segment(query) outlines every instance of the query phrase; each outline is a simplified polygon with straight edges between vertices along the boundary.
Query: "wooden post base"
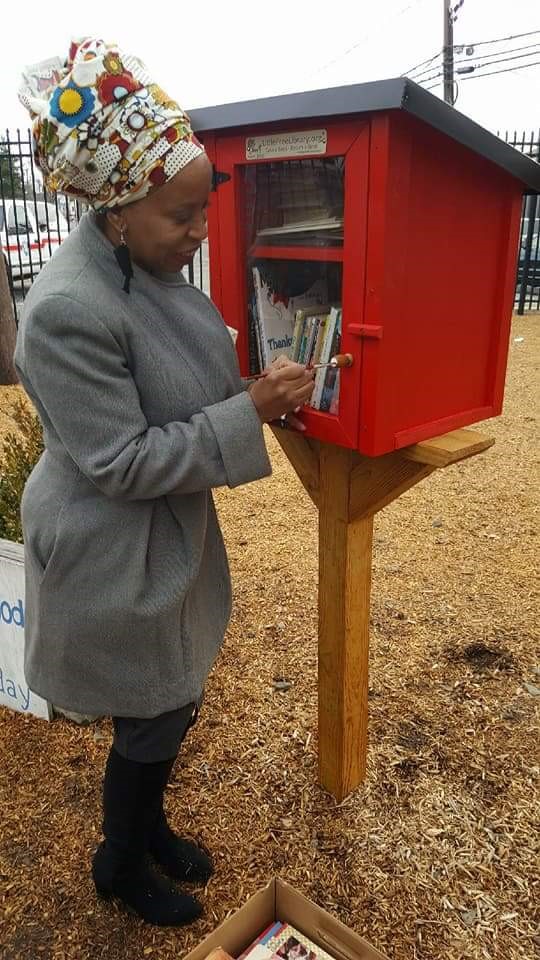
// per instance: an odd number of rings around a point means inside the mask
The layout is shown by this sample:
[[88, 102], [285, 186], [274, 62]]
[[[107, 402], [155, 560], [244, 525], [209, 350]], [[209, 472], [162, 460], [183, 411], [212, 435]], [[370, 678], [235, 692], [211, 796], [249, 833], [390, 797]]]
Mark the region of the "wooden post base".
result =
[[369, 632], [373, 525], [374, 514], [437, 469], [447, 466], [488, 449], [495, 442], [470, 430], [460, 430], [375, 458], [362, 456], [351, 450], [306, 439], [300, 434], [275, 428], [273, 432], [319, 511], [319, 779], [322, 786], [340, 801], [364, 779], [367, 760]]

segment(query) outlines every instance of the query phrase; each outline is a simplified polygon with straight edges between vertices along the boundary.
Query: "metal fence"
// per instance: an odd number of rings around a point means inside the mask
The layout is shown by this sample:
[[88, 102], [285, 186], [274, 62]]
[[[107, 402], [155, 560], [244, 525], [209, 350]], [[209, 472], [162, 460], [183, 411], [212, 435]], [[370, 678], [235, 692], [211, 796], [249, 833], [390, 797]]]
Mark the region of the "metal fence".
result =
[[10, 284], [16, 319], [18, 307], [24, 298], [35, 276], [80, 219], [83, 209], [82, 205], [63, 196], [48, 194], [44, 191], [43, 182], [33, 163], [30, 132], [17, 130], [15, 134], [6, 131], [4, 136], [0, 132], [0, 238]]
[[[67, 197], [46, 193], [42, 179], [33, 163], [31, 136], [30, 132], [17, 130], [14, 134], [7, 131], [0, 135], [0, 239], [7, 266], [16, 321], [19, 308], [35, 276], [76, 224], [84, 211], [84, 205]], [[540, 201], [537, 196], [525, 197], [522, 218], [516, 288], [515, 307], [519, 314], [527, 310], [540, 310]], [[507, 131], [499, 135], [516, 148], [540, 162], [540, 131], [521, 134]], [[189, 280], [209, 293], [208, 246], [204, 246], [189, 269]]]
[[[85, 210], [84, 204], [62, 195], [48, 193], [44, 188], [42, 177], [33, 162], [31, 131], [6, 132], [0, 135], [0, 240], [6, 264], [16, 322], [20, 307], [35, 277], [60, 244], [77, 224]], [[194, 261], [188, 268], [190, 282], [209, 292], [208, 246], [204, 244]]]
[[[540, 310], [540, 199], [537, 195], [524, 198], [521, 225], [515, 301], [515, 308], [518, 314], [522, 314], [527, 310]], [[540, 130], [520, 133], [505, 130], [504, 139], [512, 146], [536, 161], [540, 163]]]

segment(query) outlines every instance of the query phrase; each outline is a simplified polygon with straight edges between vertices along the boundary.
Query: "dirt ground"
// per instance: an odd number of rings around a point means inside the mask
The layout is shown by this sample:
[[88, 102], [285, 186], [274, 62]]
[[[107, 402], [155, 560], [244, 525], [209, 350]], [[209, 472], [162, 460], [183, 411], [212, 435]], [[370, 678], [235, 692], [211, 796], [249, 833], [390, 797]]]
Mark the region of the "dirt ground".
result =
[[[540, 318], [532, 316], [514, 319], [504, 416], [479, 427], [496, 438], [496, 446], [481, 456], [435, 474], [378, 515], [375, 532], [370, 683], [370, 752], [367, 782], [339, 805], [317, 785], [316, 678], [317, 646], [317, 513], [271, 435], [272, 479], [216, 495], [229, 549], [237, 601], [224, 648], [208, 686], [205, 708], [181, 755], [166, 799], [171, 820], [178, 830], [200, 839], [214, 854], [217, 871], [202, 895], [205, 917], [190, 929], [154, 929], [95, 899], [87, 867], [100, 833], [100, 786], [111, 733], [108, 719], [84, 728], [58, 718], [51, 724], [0, 709], [0, 959], [5, 960], [177, 960], [275, 874], [282, 877], [366, 937], [392, 960], [532, 960], [540, 943], [533, 910], [538, 907], [538, 728], [535, 722], [540, 694], [538, 579], [538, 421]], [[4, 388], [2, 430], [8, 425], [13, 388]], [[276, 677], [291, 682], [287, 691], [273, 689]]]

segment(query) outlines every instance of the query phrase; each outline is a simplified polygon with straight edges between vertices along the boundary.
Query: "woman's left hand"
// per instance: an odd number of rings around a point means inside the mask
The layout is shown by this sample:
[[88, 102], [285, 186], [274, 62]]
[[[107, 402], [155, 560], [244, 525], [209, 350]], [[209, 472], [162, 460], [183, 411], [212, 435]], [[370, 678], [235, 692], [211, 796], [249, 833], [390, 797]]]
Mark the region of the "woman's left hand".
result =
[[[295, 415], [303, 408], [297, 407], [294, 412], [291, 412], [285, 415], [278, 421], [279, 425], [285, 428], [288, 427], [299, 432], [304, 432], [307, 428], [300, 418]], [[291, 359], [285, 355], [281, 355], [273, 360], [271, 365], [268, 369], [279, 369], [294, 363]]]
[[285, 428], [288, 427], [299, 432], [304, 432], [307, 428], [300, 418], [294, 414], [302, 408], [297, 408], [296, 412], [287, 414], [276, 423]]

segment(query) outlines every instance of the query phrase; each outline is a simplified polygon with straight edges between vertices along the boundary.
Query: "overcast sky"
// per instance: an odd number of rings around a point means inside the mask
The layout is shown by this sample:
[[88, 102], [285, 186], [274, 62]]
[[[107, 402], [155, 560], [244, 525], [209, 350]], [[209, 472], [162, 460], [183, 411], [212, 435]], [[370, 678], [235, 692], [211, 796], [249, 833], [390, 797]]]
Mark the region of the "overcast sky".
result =
[[[0, 127], [28, 127], [28, 117], [16, 98], [21, 66], [56, 55], [66, 56], [71, 36], [95, 35], [115, 41], [147, 62], [157, 82], [186, 108], [397, 76], [436, 53], [442, 45], [442, 0], [269, 0], [227, 0], [184, 3], [165, 0], [151, 4], [94, 0], [85, 7], [63, 0], [50, 4], [34, 0], [15, 5], [12, 0], [5, 0], [2, 12], [2, 57], [0, 67]], [[490, 77], [460, 80], [457, 108], [490, 129], [537, 129], [540, 125], [540, 64], [527, 69]], [[540, 0], [464, 0], [455, 29], [454, 43], [470, 44], [540, 29]], [[480, 49], [476, 53], [526, 45], [540, 40], [540, 35]], [[515, 66], [516, 60], [494, 66], [494, 70]], [[529, 62], [540, 61], [540, 55], [530, 57]], [[442, 96], [440, 84], [433, 92]]]

